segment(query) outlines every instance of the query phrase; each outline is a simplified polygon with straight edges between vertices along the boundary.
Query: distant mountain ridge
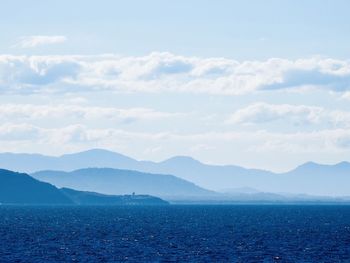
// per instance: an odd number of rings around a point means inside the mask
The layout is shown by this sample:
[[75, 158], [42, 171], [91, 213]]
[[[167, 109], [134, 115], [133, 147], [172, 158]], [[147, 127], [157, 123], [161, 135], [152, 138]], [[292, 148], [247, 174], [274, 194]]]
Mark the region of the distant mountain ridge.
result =
[[297, 194], [298, 193], [305, 193], [313, 195], [337, 195], [339, 196], [350, 195], [350, 189], [346, 186], [350, 185], [350, 163], [346, 162], [342, 162], [334, 165], [323, 165], [310, 162], [302, 165], [286, 173], [275, 173], [268, 171], [256, 169], [247, 169], [239, 166], [229, 165], [210, 165], [204, 164], [190, 157], [178, 156], [161, 162], [141, 161], [136, 160], [121, 154], [99, 149], [95, 149], [87, 151], [73, 154], [69, 154], [58, 157], [46, 156], [34, 154], [18, 154], [4, 153], [0, 154], [0, 166], [7, 169], [28, 172], [34, 172], [42, 170], [54, 170], [71, 171], [91, 167], [124, 169], [129, 170], [134, 170], [146, 173], [165, 174], [170, 174], [188, 181], [192, 182], [201, 187], [213, 190], [218, 190], [228, 188], [237, 188], [248, 187], [257, 189], [262, 192], [271, 192], [276, 193], [285, 192]]

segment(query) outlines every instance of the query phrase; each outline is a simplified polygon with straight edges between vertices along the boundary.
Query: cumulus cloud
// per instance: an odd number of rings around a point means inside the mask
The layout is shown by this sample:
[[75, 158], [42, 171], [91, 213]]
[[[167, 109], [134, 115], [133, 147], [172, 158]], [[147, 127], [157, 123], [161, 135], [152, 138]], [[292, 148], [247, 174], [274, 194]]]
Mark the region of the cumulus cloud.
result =
[[40, 46], [46, 45], [57, 44], [63, 43], [67, 41], [67, 37], [65, 36], [58, 35], [52, 36], [39, 35], [36, 35], [32, 36], [25, 36], [20, 38], [19, 42], [14, 45], [14, 47], [27, 48], [34, 48]]
[[350, 88], [350, 74], [337, 74], [325, 72], [322, 72], [316, 69], [308, 70], [303, 70], [297, 69], [299, 70], [293, 70], [283, 73], [283, 81], [264, 86], [265, 89], [281, 89], [293, 87], [308, 86], [315, 86], [324, 87], [336, 91], [344, 91]]
[[222, 58], [205, 58], [178, 56], [170, 53], [151, 53], [150, 55], [138, 57], [122, 57], [114, 55], [80, 56], [10, 56], [6, 55], [0, 56], [0, 92], [20, 94], [25, 93], [52, 93], [85, 92], [106, 90], [113, 92], [164, 92], [201, 93], [223, 95], [239, 95], [258, 91], [307, 87], [311, 87], [342, 92], [350, 90], [350, 62], [345, 60], [338, 60], [323, 58], [316, 58], [292, 60], [274, 58], [263, 61], [238, 61]]
[[238, 110], [235, 112], [228, 118], [227, 123], [236, 124], [259, 124], [277, 121], [283, 121], [292, 123], [296, 125], [315, 124], [334, 125], [332, 126], [346, 127], [350, 127], [350, 112], [337, 110], [328, 110], [321, 107], [301, 105], [279, 104], [271, 104], [259, 102]]
[[72, 79], [78, 74], [81, 69], [79, 64], [74, 59], [61, 57], [57, 56], [53, 57], [43, 57], [9, 56], [0, 56], [0, 92], [4, 93], [15, 94], [49, 93], [56, 92], [61, 92], [74, 91], [74, 87], [67, 87], [67, 79]]

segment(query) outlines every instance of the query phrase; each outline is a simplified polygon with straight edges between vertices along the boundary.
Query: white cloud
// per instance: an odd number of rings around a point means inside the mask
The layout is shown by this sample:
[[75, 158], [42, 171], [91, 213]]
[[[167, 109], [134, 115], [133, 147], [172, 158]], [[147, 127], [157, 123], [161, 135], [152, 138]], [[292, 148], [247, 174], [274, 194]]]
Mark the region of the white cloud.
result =
[[19, 42], [14, 45], [14, 47], [27, 48], [34, 48], [40, 46], [46, 45], [57, 44], [63, 43], [67, 41], [67, 37], [65, 36], [58, 35], [52, 36], [38, 35], [34, 35], [36, 36], [25, 36], [20, 38]]
[[342, 94], [341, 98], [346, 100], [350, 100], [350, 91], [346, 91], [348, 92], [344, 92], [344, 94]]
[[59, 147], [62, 151], [70, 147], [79, 147], [88, 148], [93, 146], [111, 148], [125, 147], [129, 151], [135, 146], [143, 147], [146, 149], [154, 149], [162, 145], [167, 145], [167, 150], [172, 149], [180, 150], [189, 154], [196, 150], [205, 151], [232, 151], [232, 149], [241, 149], [241, 153], [248, 152], [259, 154], [264, 153], [316, 153], [320, 151], [324, 151], [330, 154], [339, 152], [350, 151], [350, 129], [334, 129], [309, 132], [285, 133], [281, 133], [262, 131], [240, 132], [217, 132], [191, 133], [185, 134], [166, 132], [151, 133], [143, 132], [136, 132], [112, 128], [106, 129], [90, 128], [83, 125], [77, 124], [59, 128], [45, 128], [29, 124], [15, 124], [7, 123], [0, 126], [0, 144], [3, 146], [2, 151], [6, 150], [6, 144], [16, 142], [18, 147], [25, 141], [34, 146], [44, 145], [46, 150]]
[[31, 140], [35, 141], [40, 138], [41, 134], [40, 133], [41, 129], [32, 125], [28, 124], [16, 124], [8, 123], [0, 126], [0, 140], [3, 141], [14, 141]]
[[244, 108], [238, 110], [231, 115], [227, 122], [236, 124], [239, 123], [257, 124], [281, 120], [290, 121], [296, 124], [315, 123], [319, 122], [320, 118], [324, 111], [323, 108], [317, 107], [308, 106], [300, 105], [278, 104], [271, 104], [260, 102], [262, 103], [255, 103]]
[[69, 105], [45, 105], [23, 104], [4, 104], [0, 106], [0, 118], [3, 122], [14, 120], [21, 122], [25, 121], [44, 120], [63, 120], [72, 119], [76, 121], [89, 120], [95, 120], [129, 122], [139, 121], [143, 120], [148, 121], [163, 119], [179, 116], [184, 114], [158, 111], [148, 108], [125, 108], [103, 107], [91, 106]]
[[327, 126], [329, 125], [337, 127], [350, 127], [350, 112], [337, 110], [329, 110], [322, 107], [300, 105], [278, 104], [270, 104], [261, 102], [259, 103], [255, 103], [244, 108], [240, 109], [235, 112], [228, 118], [227, 123], [238, 124], [259, 124], [277, 121], [283, 121], [286, 123], [291, 123], [295, 125], [316, 124], [322, 124]]
[[82, 56], [12, 56], [6, 55], [0, 56], [0, 93], [26, 94], [31, 93], [64, 93], [98, 91], [105, 90], [113, 92], [156, 92], [201, 93], [223, 95], [239, 95], [259, 91], [309, 87], [332, 90], [342, 92], [350, 89], [350, 62], [345, 60], [338, 60], [323, 58], [316, 58], [292, 60], [274, 58], [263, 61], [245, 61], [241, 62], [223, 58], [203, 58], [178, 56], [168, 53], [151, 53], [150, 55], [139, 57], [122, 57], [114, 55]]

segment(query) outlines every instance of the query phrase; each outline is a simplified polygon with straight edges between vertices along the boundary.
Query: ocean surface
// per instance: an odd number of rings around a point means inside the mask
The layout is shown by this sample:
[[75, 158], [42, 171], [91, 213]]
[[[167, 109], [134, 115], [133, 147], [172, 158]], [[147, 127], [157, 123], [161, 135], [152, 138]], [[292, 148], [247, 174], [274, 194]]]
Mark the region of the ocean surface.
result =
[[287, 206], [269, 205], [176, 206], [165, 207], [38, 207], [0, 206], [0, 262], [202, 262], [350, 262], [350, 206], [305, 206], [291, 205]]

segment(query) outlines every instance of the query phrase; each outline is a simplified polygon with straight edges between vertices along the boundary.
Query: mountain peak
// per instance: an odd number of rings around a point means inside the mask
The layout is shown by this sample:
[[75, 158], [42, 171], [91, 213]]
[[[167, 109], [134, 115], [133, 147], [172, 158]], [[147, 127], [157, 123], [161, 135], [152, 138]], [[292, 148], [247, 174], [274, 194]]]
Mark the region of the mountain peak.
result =
[[294, 169], [286, 173], [291, 173], [295, 172], [299, 173], [303, 173], [311, 171], [318, 170], [326, 166], [327, 165], [320, 164], [312, 161], [308, 161], [310, 162], [307, 162], [298, 166]]
[[135, 161], [135, 160], [125, 155], [115, 152], [108, 150], [96, 148], [94, 149], [90, 149], [88, 150], [75, 153], [62, 155], [61, 158], [65, 158], [74, 156], [77, 157], [83, 157], [94, 158], [105, 159], [103, 158], [109, 159], [113, 159], [111, 158], [118, 159], [122, 159], [126, 160]]
[[115, 155], [114, 154], [118, 155], [120, 154], [109, 150], [98, 148], [94, 148], [92, 149], [91, 149], [83, 151], [73, 153], [69, 154], [65, 154], [61, 156], [72, 155], [83, 155], [100, 154], [111, 154]]
[[310, 162], [307, 162], [297, 167], [312, 167], [320, 165], [320, 164], [317, 163], [312, 161], [308, 161]]
[[85, 151], [79, 152], [82, 153], [109, 153], [113, 154], [117, 153], [106, 149], [98, 148], [93, 148]]
[[191, 157], [187, 156], [176, 156], [172, 157], [160, 163], [175, 163], [188, 164], [193, 163], [200, 164], [201, 162]]
[[319, 167], [332, 167], [343, 168], [341, 167], [345, 168], [349, 167], [350, 169], [350, 163], [346, 161], [344, 161], [334, 164], [320, 164], [315, 162], [309, 161], [311, 162], [307, 162], [297, 167], [296, 169], [307, 168], [309, 169]]
[[346, 161], [341, 161], [343, 162], [340, 162], [334, 165], [337, 167], [350, 167], [350, 163]]

